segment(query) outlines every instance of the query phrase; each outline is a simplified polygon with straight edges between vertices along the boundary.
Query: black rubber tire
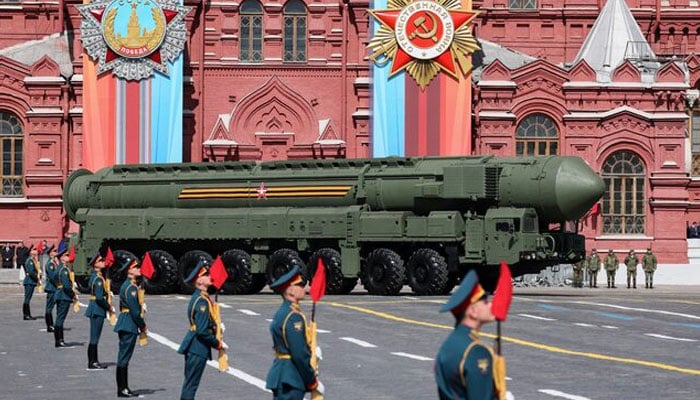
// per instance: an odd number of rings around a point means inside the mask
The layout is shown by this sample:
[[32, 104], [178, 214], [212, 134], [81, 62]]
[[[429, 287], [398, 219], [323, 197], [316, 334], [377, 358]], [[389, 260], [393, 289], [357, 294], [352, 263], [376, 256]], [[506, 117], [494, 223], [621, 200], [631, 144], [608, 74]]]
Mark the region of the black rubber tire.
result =
[[148, 294], [169, 294], [175, 292], [178, 288], [179, 284], [178, 269], [177, 263], [174, 257], [168, 252], [161, 250], [150, 250], [148, 253], [154, 268], [154, 273], [151, 279], [144, 278], [144, 288]]
[[441, 294], [445, 295], [450, 294], [453, 289], [457, 284], [460, 280], [459, 275], [458, 273], [450, 273], [449, 272], [447, 281], [441, 293]]
[[119, 271], [127, 260], [132, 260], [137, 258], [136, 255], [127, 250], [117, 250], [113, 252], [114, 262], [113, 264], [105, 274], [106, 277], [111, 280], [111, 289], [114, 294], [118, 295], [122, 284], [127, 278], [126, 270], [122, 272]]
[[267, 283], [270, 284], [292, 269], [294, 265], [298, 265], [301, 271], [302, 277], [307, 278], [307, 272], [306, 267], [296, 251], [288, 248], [283, 248], [277, 250], [271, 254], [267, 264], [266, 271]]
[[420, 248], [415, 250], [409, 259], [407, 266], [408, 282], [409, 286], [413, 289], [414, 294], [419, 295], [437, 295], [442, 293], [448, 280], [448, 266], [446, 260], [440, 253], [433, 249], [427, 248]]
[[308, 266], [310, 281], [311, 283], [316, 272], [319, 257], [321, 258], [326, 269], [326, 294], [342, 294], [344, 277], [343, 278], [341, 263], [341, 255], [337, 250], [330, 248], [321, 248], [312, 254], [309, 260]]
[[255, 294], [261, 291], [267, 284], [267, 278], [265, 273], [255, 273], [257, 274], [253, 274], [253, 278], [251, 288], [249, 293], [251, 294]]
[[384, 248], [379, 248], [371, 251], [366, 260], [361, 276], [362, 283], [366, 290], [372, 295], [397, 295], [401, 291], [405, 277], [405, 270], [404, 263], [400, 256], [392, 250]]
[[223, 253], [221, 258], [228, 274], [228, 278], [224, 283], [222, 287], [223, 292], [227, 294], [251, 294], [253, 286], [253, 275], [251, 271], [251, 256], [243, 250], [237, 249], [232, 249]]
[[195, 289], [193, 285], [189, 283], [186, 283], [182, 280], [187, 277], [197, 265], [200, 260], [204, 260], [208, 265], [212, 265], [212, 258], [210, 254], [200, 250], [192, 250], [182, 255], [178, 262], [179, 279], [178, 280], [180, 293], [185, 294], [192, 294]]

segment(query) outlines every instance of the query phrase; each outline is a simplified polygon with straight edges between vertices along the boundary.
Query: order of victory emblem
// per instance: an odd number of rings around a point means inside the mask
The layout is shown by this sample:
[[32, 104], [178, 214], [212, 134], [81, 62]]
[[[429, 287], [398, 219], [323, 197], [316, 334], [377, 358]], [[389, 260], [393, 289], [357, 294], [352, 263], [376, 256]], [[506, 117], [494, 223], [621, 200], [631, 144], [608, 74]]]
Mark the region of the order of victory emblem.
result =
[[375, 19], [382, 24], [368, 45], [373, 54], [369, 57], [380, 67], [391, 61], [390, 77], [404, 69], [417, 83], [424, 90], [441, 69], [452, 77], [458, 78], [456, 63], [465, 76], [472, 68], [468, 55], [480, 48], [470, 30], [469, 23], [477, 13], [467, 10], [461, 9], [461, 0], [389, 0], [388, 9], [380, 10], [369, 10]]
[[88, 4], [76, 6], [83, 17], [81, 28], [81, 41], [89, 56], [98, 62], [97, 75], [110, 70], [118, 77], [129, 80], [140, 80], [150, 77], [154, 70], [168, 75], [168, 62], [173, 62], [184, 48], [186, 37], [186, 30], [184, 18], [191, 8], [178, 5], [178, 0], [97, 0]]

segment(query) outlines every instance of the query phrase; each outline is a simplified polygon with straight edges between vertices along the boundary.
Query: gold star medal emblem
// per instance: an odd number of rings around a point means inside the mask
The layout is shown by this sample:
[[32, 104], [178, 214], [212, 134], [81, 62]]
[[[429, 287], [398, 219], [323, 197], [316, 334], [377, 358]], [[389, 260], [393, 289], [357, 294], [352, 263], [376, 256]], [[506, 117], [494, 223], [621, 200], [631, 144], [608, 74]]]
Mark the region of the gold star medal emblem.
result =
[[381, 26], [368, 45], [373, 54], [369, 57], [380, 67], [391, 61], [390, 77], [404, 69], [424, 90], [441, 69], [454, 78], [458, 78], [456, 63], [465, 76], [473, 67], [467, 56], [480, 48], [470, 30], [469, 23], [476, 15], [474, 11], [462, 9], [460, 0], [389, 0], [388, 9], [380, 10], [368, 10], [381, 25]]

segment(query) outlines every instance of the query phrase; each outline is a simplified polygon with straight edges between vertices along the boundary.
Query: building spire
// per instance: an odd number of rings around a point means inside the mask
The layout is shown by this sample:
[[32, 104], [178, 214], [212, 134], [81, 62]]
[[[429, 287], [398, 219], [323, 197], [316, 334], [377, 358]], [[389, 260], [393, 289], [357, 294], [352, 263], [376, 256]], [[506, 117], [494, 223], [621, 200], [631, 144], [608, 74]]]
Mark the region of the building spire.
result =
[[574, 65], [583, 59], [598, 73], [599, 77], [606, 76], [626, 59], [639, 60], [655, 60], [655, 55], [624, 0], [608, 0], [599, 15], [574, 61]]

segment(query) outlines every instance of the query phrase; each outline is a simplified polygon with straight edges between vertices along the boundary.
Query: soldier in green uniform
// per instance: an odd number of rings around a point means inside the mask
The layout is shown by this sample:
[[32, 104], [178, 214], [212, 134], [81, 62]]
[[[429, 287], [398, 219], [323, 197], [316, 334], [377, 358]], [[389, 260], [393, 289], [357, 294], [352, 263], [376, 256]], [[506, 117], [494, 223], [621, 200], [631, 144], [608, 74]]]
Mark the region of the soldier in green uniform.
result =
[[631, 283], [636, 290], [637, 272], [637, 265], [639, 264], [639, 260], [634, 251], [635, 250], [630, 250], [624, 261], [626, 266], [627, 274], [627, 288], [630, 289]]
[[606, 271], [607, 277], [607, 288], [616, 288], [615, 284], [615, 280], [616, 272], [619, 267], [619, 261], [612, 249], [610, 249], [604, 261], [604, 266]]
[[38, 258], [38, 251], [33, 246], [29, 252], [31, 257], [27, 258], [23, 266], [25, 274], [25, 277], [23, 281], [24, 289], [23, 316], [23, 320], [35, 320], [36, 318], [31, 315], [30, 303], [35, 289], [39, 282], [41, 265], [39, 265]]
[[128, 365], [133, 354], [138, 337], [140, 332], [146, 332], [147, 328], [143, 315], [142, 301], [139, 294], [141, 273], [139, 264], [137, 259], [131, 259], [127, 258], [118, 272], [126, 271], [127, 275], [127, 279], [122, 285], [120, 289], [120, 313], [114, 331], [118, 333], [119, 337], [119, 347], [117, 361], [116, 377], [117, 387], [117, 397], [138, 397], [138, 395], [133, 393], [128, 386]]
[[439, 397], [441, 400], [464, 399], [497, 400], [498, 396], [495, 386], [493, 370], [494, 353], [491, 347], [480, 340], [479, 329], [485, 324], [496, 320], [491, 310], [491, 302], [484, 290], [478, 282], [477, 274], [472, 270], [464, 278], [458, 289], [454, 291], [447, 303], [441, 307], [440, 312], [450, 311], [455, 318], [455, 328], [443, 343], [437, 354], [434, 368]]
[[55, 294], [58, 275], [57, 276], [58, 268], [58, 261], [56, 257], [56, 249], [54, 245], [52, 245], [45, 250], [45, 253], [49, 255], [49, 259], [46, 264], [45, 269], [46, 272], [45, 285], [44, 289], [46, 293], [45, 321], [47, 329], [47, 332], [54, 332], [53, 311], [55, 304]]
[[177, 352], [185, 355], [185, 375], [181, 393], [181, 400], [194, 400], [207, 360], [211, 360], [211, 349], [228, 349], [226, 343], [216, 337], [218, 327], [212, 315], [214, 307], [213, 303], [206, 290], [212, 285], [207, 266], [201, 261], [184, 281], [188, 283], [193, 282], [196, 289], [189, 303], [187, 312], [190, 329], [183, 340]]
[[298, 303], [305, 297], [304, 282], [298, 266], [295, 266], [289, 271], [270, 284], [270, 288], [283, 297], [283, 302], [273, 318], [270, 327], [275, 353], [275, 359], [267, 375], [266, 388], [273, 392], [273, 400], [300, 400], [304, 398], [304, 393], [316, 391], [322, 394], [326, 390], [317, 377], [317, 373], [311, 365], [311, 351], [307, 334], [305, 317]]
[[56, 303], [57, 313], [54, 329], [55, 347], [73, 347], [65, 345], [64, 338], [64, 334], [63, 325], [69, 311], [71, 304], [76, 300], [77, 296], [73, 288], [73, 283], [70, 277], [70, 271], [68, 267], [69, 256], [66, 241], [61, 241], [58, 247], [57, 254], [59, 258], [59, 263], [57, 275], [58, 276], [56, 290], [54, 295]]
[[583, 270], [585, 266], [585, 260], [580, 260], [572, 265], [573, 271], [573, 280], [572, 287], [578, 288], [583, 286]]
[[88, 370], [101, 370], [107, 368], [98, 362], [98, 346], [105, 319], [108, 313], [115, 312], [109, 302], [108, 294], [105, 288], [105, 281], [102, 272], [105, 265], [103, 257], [98, 252], [92, 258], [89, 263], [94, 269], [88, 281], [88, 286], [90, 290], [91, 296], [87, 309], [84, 315], [89, 319], [90, 325], [90, 338], [87, 352], [88, 360]]
[[642, 267], [645, 273], [645, 282], [646, 288], [653, 289], [653, 275], [657, 268], [657, 259], [655, 255], [653, 255], [651, 247], [648, 247], [646, 253], [643, 257], [642, 262]]
[[595, 247], [591, 252], [591, 253], [587, 259], [587, 265], [589, 277], [589, 287], [593, 288], [597, 288], [597, 275], [600, 268], [600, 258], [597, 253]]

